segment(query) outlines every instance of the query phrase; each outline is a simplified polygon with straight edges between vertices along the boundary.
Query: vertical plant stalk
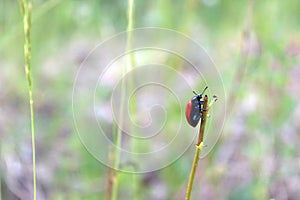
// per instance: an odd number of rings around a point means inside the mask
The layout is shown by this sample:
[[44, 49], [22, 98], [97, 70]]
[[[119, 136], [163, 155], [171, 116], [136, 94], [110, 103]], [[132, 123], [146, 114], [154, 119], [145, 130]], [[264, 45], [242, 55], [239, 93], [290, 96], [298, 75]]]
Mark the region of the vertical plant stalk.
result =
[[195, 153], [192, 167], [190, 173], [187, 189], [185, 198], [186, 200], [190, 200], [193, 184], [196, 172], [197, 167], [198, 165], [200, 152], [203, 147], [203, 140], [206, 123], [208, 108], [208, 99], [207, 95], [205, 95], [204, 100], [202, 117], [201, 119], [199, 132], [198, 136], [198, 140]]
[[[111, 200], [112, 196], [113, 176], [114, 178], [114, 169], [110, 167], [108, 167], [107, 172], [107, 177], [106, 190], [106, 194], [105, 199], [107, 200]], [[110, 150], [109, 148], [108, 159], [110, 164], [112, 164], [114, 159], [113, 158], [113, 152], [112, 147], [111, 149], [109, 145]], [[116, 126], [114, 123], [112, 132], [115, 133], [115, 130]]]
[[[134, 40], [133, 36], [132, 31], [134, 27], [134, 0], [128, 0], [128, 16], [127, 37], [127, 52], [131, 52], [129, 54], [129, 59], [127, 59], [127, 71], [130, 71], [134, 69], [136, 65], [134, 55], [134, 51], [132, 51], [134, 44]], [[134, 126], [136, 122], [136, 117], [135, 115], [137, 111], [136, 100], [136, 99], [135, 95], [132, 95], [131, 98], [129, 105], [129, 113], [133, 115], [133, 117], [131, 118], [133, 126], [130, 129], [131, 132], [135, 132], [135, 130]], [[132, 181], [133, 195], [133, 199], [136, 200], [140, 199], [139, 196], [139, 191], [138, 180], [139, 182], [137, 175], [133, 174], [132, 175]], [[128, 88], [131, 93], [134, 89], [134, 78], [133, 80], [132, 78], [128, 80]], [[136, 139], [132, 138], [130, 146], [131, 146], [132, 152], [135, 152], [136, 146]]]
[[31, 2], [27, 2], [26, 0], [19, 0], [20, 9], [23, 16], [24, 38], [25, 36], [24, 48], [25, 68], [25, 72], [28, 85], [29, 98], [31, 123], [31, 137], [32, 159], [33, 181], [33, 199], [36, 200], [36, 173], [35, 142], [35, 138], [34, 119], [34, 115], [33, 94], [32, 86], [31, 69], [31, 43], [30, 39], [31, 21], [31, 11], [32, 7]]
[[[108, 183], [107, 190], [106, 199], [109, 199], [116, 200], [118, 196], [118, 191], [119, 181], [117, 169], [119, 168], [120, 158], [120, 152], [122, 137], [122, 131], [119, 127], [118, 129], [115, 123], [113, 126], [114, 126], [116, 133], [116, 146], [114, 154], [112, 159], [114, 163], [114, 168], [113, 169], [109, 169], [108, 174]], [[134, 0], [128, 0], [128, 24], [127, 29], [128, 33], [127, 38], [127, 44], [126, 50], [130, 50], [132, 45], [133, 39], [132, 40], [133, 18], [133, 10]], [[120, 100], [121, 102], [119, 120], [119, 124], [121, 128], [123, 124], [123, 117], [125, 100], [126, 88], [126, 83], [123, 78], [121, 84], [121, 96]], [[125, 67], [123, 67], [122, 73], [123, 77], [134, 65], [134, 61], [132, 53], [128, 54], [130, 56], [128, 61], [127, 62]]]

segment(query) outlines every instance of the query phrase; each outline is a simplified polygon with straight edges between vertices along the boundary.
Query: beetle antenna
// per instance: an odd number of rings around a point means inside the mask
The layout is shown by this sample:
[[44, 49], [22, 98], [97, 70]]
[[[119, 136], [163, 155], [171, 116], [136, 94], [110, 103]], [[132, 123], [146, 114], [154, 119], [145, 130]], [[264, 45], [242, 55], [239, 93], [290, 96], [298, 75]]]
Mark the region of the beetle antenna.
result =
[[196, 95], [199, 95], [194, 91], [192, 92]]
[[201, 94], [202, 95], [208, 88], [208, 86], [206, 86]]

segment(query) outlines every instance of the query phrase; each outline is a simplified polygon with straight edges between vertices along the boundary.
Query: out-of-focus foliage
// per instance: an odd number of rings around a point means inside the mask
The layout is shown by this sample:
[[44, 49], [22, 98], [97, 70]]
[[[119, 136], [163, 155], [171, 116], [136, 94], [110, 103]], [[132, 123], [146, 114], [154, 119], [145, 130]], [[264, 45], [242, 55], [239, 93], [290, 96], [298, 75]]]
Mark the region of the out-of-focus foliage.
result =
[[[136, 1], [134, 15], [135, 27], [143, 27], [152, 26], [173, 29], [187, 34], [205, 47], [221, 73], [228, 98], [226, 123], [221, 137], [211, 153], [200, 162], [193, 192], [193, 198], [212, 199], [299, 199], [300, 195], [300, 123], [300, 1], [296, 0], [285, 1], [279, 0], [258, 1], [200, 0], [175, 1], [164, 0], [162, 1]], [[100, 163], [89, 154], [81, 143], [73, 127], [71, 100], [73, 80], [79, 65], [95, 45], [113, 34], [126, 30], [127, 22], [127, 1], [91, 0], [87, 1], [71, 0], [33, 0], [32, 37], [32, 67], [36, 116], [36, 127], [38, 198], [43, 199], [104, 199], [107, 168]], [[1, 194], [4, 199], [12, 199], [16, 196], [20, 197], [31, 191], [31, 162], [29, 112], [26, 83], [23, 66], [23, 43], [21, 18], [17, 1], [0, 0], [0, 100]], [[146, 174], [136, 175], [140, 181], [138, 192], [141, 199], [183, 199], [192, 161], [193, 148], [171, 165], [159, 171]], [[120, 200], [132, 197], [133, 190], [126, 183], [132, 181], [132, 175], [120, 174]], [[170, 115], [175, 118], [178, 114], [175, 109]]]

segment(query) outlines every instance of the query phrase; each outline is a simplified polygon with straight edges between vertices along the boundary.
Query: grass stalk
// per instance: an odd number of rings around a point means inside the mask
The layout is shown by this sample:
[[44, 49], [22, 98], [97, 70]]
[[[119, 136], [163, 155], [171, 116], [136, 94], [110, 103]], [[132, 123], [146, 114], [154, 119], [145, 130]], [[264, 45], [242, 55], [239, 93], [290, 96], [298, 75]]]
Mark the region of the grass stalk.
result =
[[[133, 47], [134, 40], [133, 38], [132, 31], [134, 27], [134, 0], [128, 0], [128, 16], [127, 37], [127, 51], [131, 51]], [[132, 174], [132, 183], [133, 195], [133, 199], [136, 200], [140, 199], [139, 196], [139, 187], [138, 185], [139, 179], [138, 175]], [[128, 71], [133, 70], [136, 65], [134, 56], [134, 52], [130, 52], [129, 55], [129, 59], [127, 63], [127, 65]], [[133, 95], [130, 102], [129, 106], [129, 110], [131, 114], [135, 115], [137, 111], [136, 100], [135, 96]], [[133, 79], [129, 79], [128, 81], [128, 85], [129, 91], [133, 91], [134, 87], [135, 84]], [[136, 144], [136, 139], [132, 137], [131, 146], [132, 152], [135, 152]], [[131, 123], [135, 124], [136, 120], [135, 116], [132, 118], [133, 122]], [[135, 132], [134, 127], [134, 125], [130, 130], [131, 132]]]
[[[109, 185], [110, 189], [106, 191], [112, 193], [110, 194], [106, 194], [107, 198], [111, 197], [112, 200], [116, 200], [118, 196], [119, 178], [118, 179], [119, 173], [115, 170], [119, 168], [120, 158], [120, 152], [122, 137], [122, 133], [121, 129], [117, 128], [116, 133], [116, 138], [115, 142], [116, 146], [116, 149], [113, 156], [114, 164], [114, 169], [108, 173]], [[128, 30], [127, 37], [127, 45], [126, 49], [129, 50], [131, 49], [133, 41], [132, 34], [133, 24], [134, 26], [133, 17], [133, 12], [134, 0], [128, 0], [128, 21], [127, 32]], [[122, 127], [123, 123], [124, 106], [125, 102], [126, 87], [126, 83], [124, 79], [123, 79], [122, 79], [121, 86], [121, 95], [120, 99], [121, 103], [120, 109], [119, 122], [120, 127]], [[134, 58], [132, 53], [129, 54], [129, 59], [127, 62], [125, 67], [123, 67], [122, 74], [122, 78], [125, 78], [124, 77], [129, 70], [134, 66]], [[129, 82], [129, 86], [133, 86], [133, 83]], [[130, 106], [133, 108], [136, 106]]]
[[193, 184], [199, 160], [199, 156], [202, 148], [203, 148], [203, 139], [206, 123], [208, 108], [208, 99], [207, 95], [205, 95], [204, 100], [202, 117], [201, 119], [199, 132], [198, 137], [198, 141], [196, 147], [196, 149], [192, 166], [190, 173], [185, 199], [188, 200], [190, 200]]
[[36, 200], [36, 172], [35, 143], [35, 139], [34, 118], [34, 114], [33, 93], [32, 85], [31, 70], [31, 42], [30, 38], [31, 22], [31, 14], [32, 4], [26, 0], [19, 0], [20, 9], [23, 17], [24, 39], [24, 48], [25, 68], [25, 72], [28, 86], [29, 98], [30, 111], [31, 129], [31, 137], [32, 159], [33, 181], [33, 199]]

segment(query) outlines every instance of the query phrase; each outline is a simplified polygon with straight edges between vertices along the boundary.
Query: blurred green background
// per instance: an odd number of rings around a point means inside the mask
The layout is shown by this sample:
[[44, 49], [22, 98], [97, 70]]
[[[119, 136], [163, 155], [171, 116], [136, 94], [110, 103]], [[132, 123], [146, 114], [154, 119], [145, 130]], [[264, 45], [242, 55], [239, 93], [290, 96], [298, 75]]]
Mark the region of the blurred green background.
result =
[[[194, 0], [181, 1], [177, 0], [147, 1], [137, 0], [134, 5], [134, 28], [151, 26], [167, 28], [182, 32], [202, 44], [214, 61], [223, 78], [227, 99], [227, 114], [226, 123], [219, 141], [210, 154], [200, 161], [192, 195], [193, 199], [283, 199], [295, 200], [300, 198], [300, 103], [300, 1], [268, 0], [264, 1]], [[73, 81], [78, 67], [94, 45], [119, 32], [126, 30], [128, 1], [90, 0], [33, 0], [32, 33], [32, 72], [35, 105], [38, 199], [104, 199], [106, 191], [107, 168], [91, 156], [82, 145], [73, 127], [71, 100]], [[1, 193], [2, 199], [28, 199], [32, 192], [31, 152], [30, 123], [27, 85], [24, 70], [22, 19], [20, 15], [18, 1], [0, 0], [0, 97]], [[192, 162], [184, 156], [168, 167], [151, 173], [136, 175], [139, 182], [137, 192], [126, 183], [133, 181], [130, 174], [120, 174], [119, 199], [132, 199], [136, 194], [138, 199], [184, 199], [185, 191]]]

